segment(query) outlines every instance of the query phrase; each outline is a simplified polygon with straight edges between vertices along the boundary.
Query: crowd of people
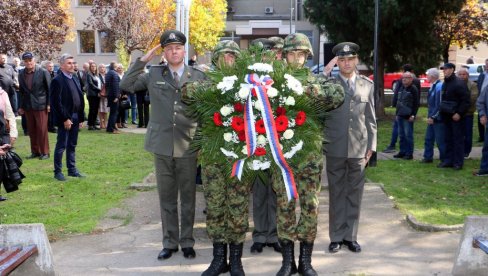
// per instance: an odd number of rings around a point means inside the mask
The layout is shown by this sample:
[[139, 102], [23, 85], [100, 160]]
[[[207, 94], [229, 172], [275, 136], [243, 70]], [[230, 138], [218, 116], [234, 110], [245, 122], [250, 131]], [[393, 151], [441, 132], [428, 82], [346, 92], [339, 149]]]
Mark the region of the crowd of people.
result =
[[[470, 80], [467, 67], [461, 67], [456, 72], [456, 65], [452, 63], [446, 63], [441, 67], [443, 78], [442, 82], [440, 71], [436, 68], [427, 69], [427, 79], [431, 85], [427, 95], [427, 128], [425, 133], [423, 158], [421, 163], [432, 163], [434, 158], [434, 144], [438, 147], [440, 164], [436, 165], [440, 168], [452, 168], [456, 170], [462, 170], [464, 163], [464, 159], [469, 158], [473, 144], [474, 113], [478, 111], [479, 142], [484, 142], [486, 123], [483, 118], [486, 113], [486, 104], [483, 92], [488, 85], [488, 81], [485, 77], [488, 72], [488, 59], [485, 59], [485, 71], [480, 73], [476, 83]], [[403, 65], [404, 72], [401, 79], [395, 82], [392, 106], [396, 108], [390, 145], [382, 152], [388, 153], [395, 152], [395, 144], [399, 135], [399, 152], [392, 157], [408, 160], [413, 159], [414, 141], [413, 131], [421, 96], [420, 81], [416, 77], [410, 64]], [[482, 164], [480, 171], [473, 173], [477, 176], [486, 176], [488, 169]], [[487, 150], [484, 145], [483, 156]]]

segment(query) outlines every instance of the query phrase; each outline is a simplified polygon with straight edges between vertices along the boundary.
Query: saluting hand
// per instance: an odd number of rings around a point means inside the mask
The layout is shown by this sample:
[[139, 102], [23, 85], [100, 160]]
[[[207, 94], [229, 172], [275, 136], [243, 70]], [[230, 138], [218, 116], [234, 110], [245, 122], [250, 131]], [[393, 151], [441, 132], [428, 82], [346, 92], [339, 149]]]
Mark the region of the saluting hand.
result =
[[325, 76], [329, 76], [329, 75], [336, 64], [338, 59], [337, 55], [336, 57], [333, 58], [324, 68], [323, 73]]
[[161, 48], [161, 45], [159, 43], [158, 45], [147, 52], [140, 60], [144, 62], [148, 62], [153, 59], [156, 55], [156, 51]]

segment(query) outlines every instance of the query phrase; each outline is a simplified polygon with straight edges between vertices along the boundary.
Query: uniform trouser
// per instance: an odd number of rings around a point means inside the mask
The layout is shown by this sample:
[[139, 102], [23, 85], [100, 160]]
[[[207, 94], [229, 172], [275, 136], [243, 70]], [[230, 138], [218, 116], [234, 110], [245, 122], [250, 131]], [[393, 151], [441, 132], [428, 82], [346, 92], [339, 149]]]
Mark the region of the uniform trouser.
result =
[[[277, 219], [278, 237], [282, 240], [284, 239], [293, 241], [298, 239], [299, 241], [314, 242], [317, 232], [318, 208], [319, 204], [318, 199], [318, 195], [321, 185], [321, 174], [323, 167], [323, 156], [320, 152], [316, 154], [310, 154], [296, 167], [292, 166], [297, 187], [299, 198], [288, 201], [286, 190], [281, 173], [273, 173], [273, 187], [277, 196]], [[296, 221], [296, 200], [299, 200], [300, 208], [300, 216], [298, 222]]]
[[276, 217], [276, 204], [277, 200], [276, 193], [273, 191], [271, 182], [265, 184], [260, 178], [256, 178], [253, 185], [253, 213], [254, 229], [252, 235], [254, 242], [265, 243], [278, 243]]
[[225, 174], [222, 165], [212, 164], [213, 165], [204, 164], [202, 167], [202, 172], [204, 191], [207, 207], [207, 216], [206, 218], [207, 232], [213, 243], [240, 243], [244, 242], [246, 233], [249, 225], [248, 216], [248, 211], [250, 187], [250, 183], [241, 182], [235, 177], [231, 178]]
[[339, 242], [343, 240], [353, 241], [357, 241], [357, 237], [362, 197], [364, 188], [365, 178], [365, 158], [332, 157], [326, 156], [326, 163], [329, 188], [329, 236], [331, 242]]
[[[195, 242], [193, 236], [193, 229], [195, 213], [195, 195], [196, 191], [195, 178], [197, 165], [195, 156], [185, 157], [174, 157], [154, 154], [158, 192], [162, 224], [163, 244], [163, 248], [177, 249], [179, 244], [182, 248], [189, 247], [193, 247]], [[178, 194], [179, 192], [181, 219], [181, 233], [180, 231], [178, 213]]]
[[49, 144], [48, 137], [47, 120], [48, 114], [47, 110], [42, 110], [38, 111], [34, 110], [25, 111], [26, 116], [28, 133], [30, 138], [31, 153], [39, 155], [40, 154], [49, 154]]

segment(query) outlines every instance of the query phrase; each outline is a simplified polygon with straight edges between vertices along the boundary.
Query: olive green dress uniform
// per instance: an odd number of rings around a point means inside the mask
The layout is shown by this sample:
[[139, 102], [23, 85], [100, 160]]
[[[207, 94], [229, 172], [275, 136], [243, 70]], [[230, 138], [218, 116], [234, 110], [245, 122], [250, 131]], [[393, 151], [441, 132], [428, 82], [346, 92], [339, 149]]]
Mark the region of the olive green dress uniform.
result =
[[[135, 91], [148, 90], [151, 100], [151, 112], [145, 140], [145, 149], [154, 154], [157, 183], [160, 202], [164, 248], [177, 249], [179, 244], [182, 248], [194, 246], [193, 229], [195, 210], [195, 181], [197, 164], [196, 157], [196, 152], [192, 151], [189, 146], [195, 134], [197, 122], [185, 116], [186, 105], [181, 100], [181, 88], [185, 83], [205, 79], [204, 73], [186, 65], [179, 81], [175, 81], [171, 72], [167, 66], [152, 66], [147, 74], [143, 72], [146, 64], [138, 59], [129, 69], [120, 84], [121, 89], [134, 93]], [[181, 223], [181, 233], [179, 229], [178, 208], [178, 191], [180, 195]]]
[[325, 129], [325, 145], [326, 165], [329, 187], [329, 234], [331, 242], [356, 241], [357, 237], [361, 203], [365, 180], [365, 157], [368, 150], [376, 151], [376, 123], [374, 103], [374, 89], [372, 81], [366, 77], [358, 75], [354, 77], [351, 89], [343, 77], [339, 75], [336, 80], [345, 90], [345, 100], [343, 105], [327, 114]]

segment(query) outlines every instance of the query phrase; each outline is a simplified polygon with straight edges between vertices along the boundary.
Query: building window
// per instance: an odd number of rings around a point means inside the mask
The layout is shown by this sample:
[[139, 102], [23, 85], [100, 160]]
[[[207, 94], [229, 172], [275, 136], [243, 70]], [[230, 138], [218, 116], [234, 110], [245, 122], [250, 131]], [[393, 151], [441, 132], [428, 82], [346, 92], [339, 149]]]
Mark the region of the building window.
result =
[[100, 53], [114, 53], [115, 51], [115, 46], [114, 41], [111, 37], [110, 35], [111, 35], [110, 31], [106, 30], [108, 31], [99, 31], [99, 39], [100, 49]]
[[80, 53], [95, 53], [95, 34], [93, 30], [83, 30], [78, 32], [79, 45]]
[[93, 0], [78, 0], [78, 6], [92, 6], [93, 4]]

